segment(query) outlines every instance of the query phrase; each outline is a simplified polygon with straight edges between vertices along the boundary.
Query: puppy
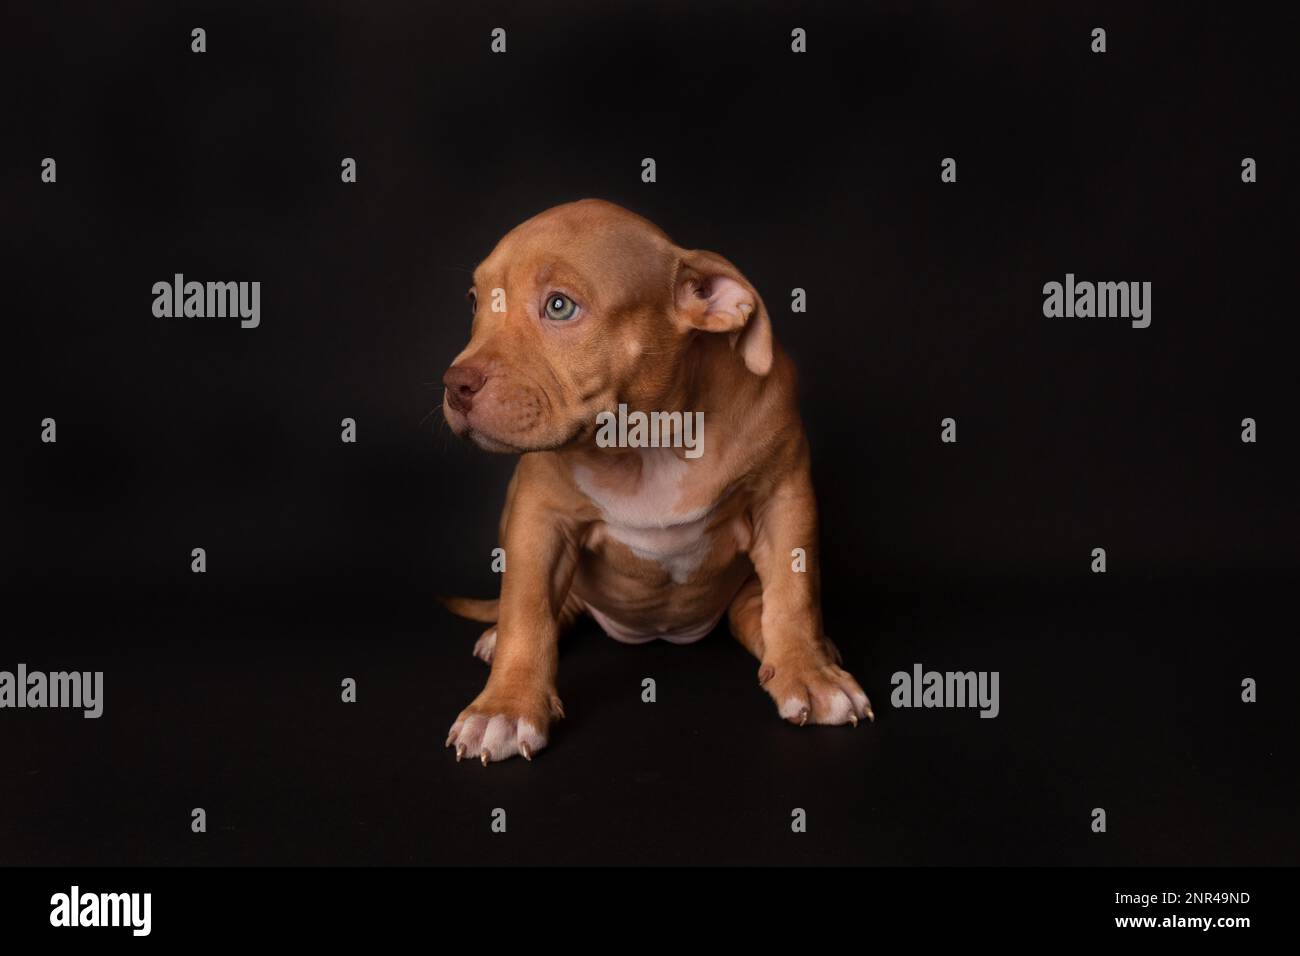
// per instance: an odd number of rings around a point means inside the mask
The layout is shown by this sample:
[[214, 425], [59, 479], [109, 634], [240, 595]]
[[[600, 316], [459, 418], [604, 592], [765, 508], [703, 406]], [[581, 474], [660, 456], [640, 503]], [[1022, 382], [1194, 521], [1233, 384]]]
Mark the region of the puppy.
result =
[[[453, 613], [491, 624], [474, 649], [492, 667], [484, 689], [456, 718], [445, 744], [486, 764], [518, 754], [529, 759], [546, 745], [552, 721], [564, 715], [556, 685], [559, 636], [585, 612], [616, 640], [633, 644], [658, 639], [685, 644], [703, 638], [727, 613], [731, 632], [759, 660], [758, 679], [783, 718], [796, 724], [854, 724], [874, 717], [869, 701], [824, 633], [820, 604], [816, 511], [807, 442], [797, 408], [794, 369], [773, 338], [768, 313], [754, 286], [722, 255], [678, 247], [651, 222], [606, 201], [586, 200], [551, 208], [510, 231], [474, 272], [472, 338], [445, 374], [444, 414], [453, 431], [488, 451], [521, 455], [508, 489], [499, 531], [506, 562], [498, 601], [444, 598]], [[601, 421], [622, 404], [629, 412], [703, 414], [703, 444], [692, 449], [641, 440], [638, 447], [605, 447]]]

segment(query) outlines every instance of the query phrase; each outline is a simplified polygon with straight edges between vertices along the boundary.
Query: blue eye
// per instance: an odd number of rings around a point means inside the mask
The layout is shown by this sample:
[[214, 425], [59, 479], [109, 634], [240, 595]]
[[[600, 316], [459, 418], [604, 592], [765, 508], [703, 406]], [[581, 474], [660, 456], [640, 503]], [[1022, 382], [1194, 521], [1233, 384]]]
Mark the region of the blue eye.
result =
[[577, 308], [576, 304], [568, 297], [560, 293], [551, 293], [546, 300], [545, 314], [548, 319], [555, 321], [566, 321], [572, 318]]

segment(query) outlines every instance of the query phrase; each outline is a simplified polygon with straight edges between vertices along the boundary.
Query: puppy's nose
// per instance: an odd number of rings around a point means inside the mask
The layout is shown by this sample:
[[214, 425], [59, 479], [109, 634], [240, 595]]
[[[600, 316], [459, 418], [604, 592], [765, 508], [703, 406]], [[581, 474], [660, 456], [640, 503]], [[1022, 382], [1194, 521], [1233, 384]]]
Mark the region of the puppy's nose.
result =
[[447, 389], [448, 401], [452, 408], [465, 414], [471, 410], [474, 396], [484, 385], [486, 377], [480, 368], [470, 365], [454, 365], [445, 372], [443, 382]]

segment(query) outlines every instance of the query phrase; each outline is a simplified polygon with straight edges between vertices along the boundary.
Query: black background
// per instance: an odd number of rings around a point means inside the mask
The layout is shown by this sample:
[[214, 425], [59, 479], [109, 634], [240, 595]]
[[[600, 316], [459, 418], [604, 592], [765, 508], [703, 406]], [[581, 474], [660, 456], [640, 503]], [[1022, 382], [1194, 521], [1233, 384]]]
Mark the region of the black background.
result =
[[[1295, 17], [1235, 6], [1143, 5], [822, 4], [121, 4], [18, 4], [4, 33], [5, 445], [10, 453], [0, 668], [104, 670], [106, 716], [94, 722], [67, 711], [0, 711], [0, 863], [832, 863], [1238, 864], [1297, 861], [1294, 233]], [[615, 645], [587, 621], [564, 644], [558, 688], [569, 712], [538, 761], [457, 765], [442, 745], [448, 726], [487, 676], [469, 651], [482, 626], [449, 617], [432, 595], [496, 593], [488, 557], [512, 460], [460, 445], [440, 424], [441, 373], [468, 337], [468, 273], [510, 227], [544, 208], [588, 195], [615, 200], [656, 221], [680, 244], [724, 253], [757, 285], [798, 368], [822, 514], [827, 628], [876, 706], [873, 727], [796, 729], [782, 723], [726, 627], [694, 647]], [[889, 676], [913, 665], [1001, 671], [1001, 715], [891, 709]], [[1070, 273], [1089, 280], [1152, 281], [1152, 324], [1042, 317], [1042, 284]], [[151, 286], [179, 272], [198, 280], [260, 280], [263, 323], [153, 317]], [[1107, 548], [1109, 573], [1090, 574], [1091, 548]], [[492, 56], [488, 33], [506, 27], [509, 53]], [[358, 679], [359, 703], [339, 703], [342, 678]], [[190, 833], [190, 808], [207, 809], [209, 833]], [[790, 53], [792, 27], [808, 29], [809, 53]], [[339, 442], [341, 418], [358, 420], [359, 443]], [[1259, 183], [1240, 182], [1242, 157], [1258, 159]], [[342, 157], [357, 158], [359, 182], [339, 182]], [[939, 443], [943, 417], [958, 420], [958, 444]], [[191, 548], [207, 549], [208, 573], [189, 573]], [[958, 184], [938, 180], [944, 156], [958, 159]], [[492, 808], [508, 810], [508, 834], [489, 832]], [[58, 160], [58, 184], [39, 182], [43, 157]], [[794, 286], [808, 290], [808, 314], [789, 312]], [[1107, 808], [1109, 832], [1090, 832], [1091, 808]], [[1108, 29], [1108, 53], [1089, 52], [1094, 26]], [[1245, 676], [1259, 680], [1259, 703], [1239, 701]], [[1258, 444], [1239, 441], [1245, 416], [1259, 420]], [[192, 27], [207, 29], [208, 53], [190, 53]], [[808, 810], [808, 833], [789, 832], [793, 807]], [[39, 442], [44, 417], [58, 420], [58, 444]], [[640, 703], [642, 678], [657, 679], [659, 702]], [[658, 183], [639, 181], [644, 156], [657, 159]]]

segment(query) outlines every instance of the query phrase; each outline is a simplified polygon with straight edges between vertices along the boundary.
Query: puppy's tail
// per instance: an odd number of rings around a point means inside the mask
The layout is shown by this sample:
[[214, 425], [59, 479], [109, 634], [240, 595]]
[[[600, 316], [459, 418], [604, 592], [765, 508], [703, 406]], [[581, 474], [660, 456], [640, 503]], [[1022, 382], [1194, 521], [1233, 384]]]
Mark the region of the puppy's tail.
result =
[[498, 619], [499, 599], [476, 599], [452, 596], [440, 596], [436, 599], [452, 613], [467, 619], [484, 623], [496, 623]]

